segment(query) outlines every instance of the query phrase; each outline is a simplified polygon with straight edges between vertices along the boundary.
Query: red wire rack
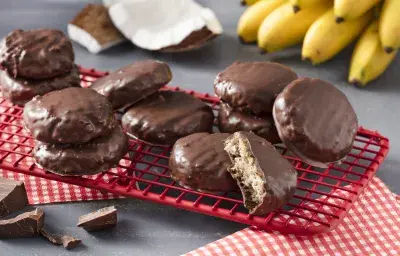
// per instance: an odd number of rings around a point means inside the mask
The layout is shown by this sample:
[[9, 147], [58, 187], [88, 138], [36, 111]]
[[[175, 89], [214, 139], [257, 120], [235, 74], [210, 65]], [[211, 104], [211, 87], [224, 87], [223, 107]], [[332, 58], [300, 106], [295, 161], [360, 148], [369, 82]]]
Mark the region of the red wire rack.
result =
[[[29, 134], [23, 127], [21, 116], [23, 109], [10, 103], [4, 99], [0, 99], [0, 167], [12, 171], [110, 192], [125, 196], [138, 198], [176, 207], [246, 224], [256, 226], [261, 229], [272, 230], [299, 235], [310, 235], [328, 231], [336, 227], [346, 215], [363, 190], [374, 175], [389, 151], [389, 140], [377, 133], [360, 127], [352, 150], [340, 164], [332, 164], [327, 169], [316, 168], [302, 162], [283, 147], [276, 148], [294, 165], [298, 172], [298, 186], [295, 194], [285, 206], [278, 210], [264, 216], [257, 216], [249, 215], [247, 210], [243, 206], [241, 194], [237, 193], [208, 194], [190, 190], [179, 186], [169, 177], [168, 162], [170, 148], [166, 147], [153, 146], [134, 140], [130, 140], [130, 149], [128, 154], [122, 159], [117, 167], [98, 175], [78, 177], [63, 177], [47, 172], [36, 165], [31, 156], [33, 141]], [[218, 98], [209, 95], [185, 90], [175, 87], [166, 87], [162, 90], [182, 90], [197, 97], [210, 105], [216, 113], [220, 104]], [[107, 74], [93, 69], [81, 69], [82, 86], [87, 86], [96, 79]]]

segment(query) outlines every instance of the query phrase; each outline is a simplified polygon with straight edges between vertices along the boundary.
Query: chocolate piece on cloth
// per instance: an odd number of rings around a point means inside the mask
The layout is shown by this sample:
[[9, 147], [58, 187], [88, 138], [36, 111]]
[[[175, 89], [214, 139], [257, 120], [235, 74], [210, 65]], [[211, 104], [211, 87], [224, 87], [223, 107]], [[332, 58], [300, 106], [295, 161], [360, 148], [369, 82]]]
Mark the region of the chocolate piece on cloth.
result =
[[285, 145], [291, 152], [304, 161], [311, 165], [319, 167], [326, 167], [331, 163], [337, 162], [341, 160], [350, 152], [358, 130], [358, 121], [356, 113], [345, 95], [333, 85], [320, 79], [306, 78], [301, 78], [290, 83], [277, 98], [274, 104], [273, 114], [276, 126], [280, 137]]
[[176, 142], [172, 150], [169, 160], [169, 167], [171, 171], [171, 178], [176, 181], [182, 186], [187, 188], [204, 192], [226, 192], [238, 190], [237, 183], [228, 172], [228, 168], [231, 164], [231, 160], [225, 151], [223, 141], [231, 134], [221, 133], [216, 133], [212, 134], [206, 133], [196, 133], [180, 139]]
[[170, 82], [172, 78], [172, 74], [168, 64], [159, 61], [151, 60], [146, 60], [137, 62], [113, 72], [108, 75], [97, 80], [90, 86], [90, 88], [107, 97], [114, 109], [117, 109], [137, 102], [145, 98], [158, 91], [162, 87]]
[[22, 209], [28, 204], [28, 200], [25, 187], [23, 181], [17, 181], [0, 177], [0, 217], [3, 217]]
[[37, 29], [24, 31], [19, 29], [11, 32], [0, 42], [0, 64], [13, 78], [21, 77], [33, 79], [41, 79], [48, 78], [64, 74], [70, 72], [74, 65], [74, 54], [71, 42], [68, 37], [66, 37], [62, 31], [53, 29]]
[[28, 237], [32, 237], [40, 235], [40, 231], [43, 227], [44, 219], [44, 213], [42, 209], [38, 208], [32, 211], [23, 213], [13, 218], [8, 219], [4, 220], [0, 220], [0, 239], [23, 238]]
[[263, 215], [273, 211], [279, 208], [289, 201], [295, 191], [297, 183], [297, 173], [294, 167], [266, 140], [252, 133], [246, 132], [236, 132], [224, 141], [225, 149], [231, 159], [233, 164], [228, 169], [233, 178], [237, 181], [243, 195], [245, 207], [249, 210], [250, 214], [257, 215]]
[[72, 249], [78, 246], [82, 241], [71, 236], [65, 235], [54, 235], [50, 234], [46, 231], [43, 228], [41, 231], [40, 229], [40, 234], [52, 243], [56, 245], [63, 245], [64, 248], [68, 249]]
[[114, 205], [109, 207], [103, 208], [85, 215], [80, 216], [79, 219], [77, 226], [83, 228], [87, 231], [96, 231], [110, 228], [116, 226], [117, 222], [117, 210]]
[[194, 133], [203, 132], [212, 132], [214, 117], [212, 108], [200, 100], [193, 96], [183, 92], [165, 91], [161, 91], [135, 104], [129, 108], [122, 118], [122, 125], [124, 129], [129, 135], [151, 144], [160, 145], [172, 145], [180, 138], [187, 136]]

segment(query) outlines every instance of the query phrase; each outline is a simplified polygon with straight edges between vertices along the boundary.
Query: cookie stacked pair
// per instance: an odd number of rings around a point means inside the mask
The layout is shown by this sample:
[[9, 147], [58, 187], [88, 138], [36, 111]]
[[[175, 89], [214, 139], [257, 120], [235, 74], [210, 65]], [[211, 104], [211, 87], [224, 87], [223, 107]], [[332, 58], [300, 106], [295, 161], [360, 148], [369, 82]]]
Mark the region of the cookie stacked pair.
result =
[[35, 141], [33, 156], [37, 164], [48, 171], [61, 175], [90, 175], [105, 171], [117, 165], [120, 160], [128, 151], [128, 139], [114, 118], [113, 109], [108, 100], [94, 90], [86, 88], [69, 88], [51, 92], [43, 96], [37, 96], [25, 105], [23, 115], [26, 128], [30, 131]]
[[272, 114], [273, 105], [276, 97], [289, 83], [297, 79], [296, 73], [288, 67], [277, 63], [263, 62], [235, 62], [217, 76], [214, 82], [214, 89], [216, 94], [222, 101], [220, 107], [218, 118], [219, 129], [221, 132], [232, 133], [238, 131], [247, 131], [252, 132], [274, 144], [281, 141], [276, 130]]
[[2, 95], [14, 104], [23, 105], [37, 95], [43, 95], [51, 91], [58, 90], [70, 87], [79, 87], [80, 83], [79, 72], [74, 63], [74, 54], [71, 42], [61, 31], [52, 29], [36, 29], [26, 31], [20, 30], [16, 30], [7, 35], [0, 43], [0, 63], [3, 70], [0, 70], [0, 82]]

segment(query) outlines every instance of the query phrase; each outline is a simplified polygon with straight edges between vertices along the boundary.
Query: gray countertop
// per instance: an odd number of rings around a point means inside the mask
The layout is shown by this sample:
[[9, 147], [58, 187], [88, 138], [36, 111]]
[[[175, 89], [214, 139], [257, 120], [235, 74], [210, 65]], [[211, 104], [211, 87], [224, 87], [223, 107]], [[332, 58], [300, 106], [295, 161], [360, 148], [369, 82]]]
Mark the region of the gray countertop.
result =
[[[365, 89], [356, 88], [347, 84], [346, 80], [351, 49], [347, 49], [331, 61], [318, 67], [300, 61], [300, 48], [291, 49], [277, 54], [259, 55], [256, 46], [244, 46], [239, 43], [236, 34], [236, 23], [244, 8], [238, 4], [239, 0], [199, 0], [199, 2], [213, 9], [218, 16], [224, 28], [224, 34], [207, 47], [191, 53], [171, 54], [163, 54], [150, 52], [139, 49], [127, 42], [98, 55], [92, 55], [78, 45], [74, 45], [77, 63], [85, 67], [93, 67], [102, 70], [112, 70], [141, 59], [153, 58], [165, 61], [171, 65], [174, 77], [171, 84], [199, 91], [212, 93], [212, 83], [217, 73], [236, 60], [267, 60], [280, 62], [293, 68], [299, 75], [321, 78], [333, 83], [347, 95], [356, 110], [361, 125], [369, 129], [376, 130], [390, 139], [391, 145], [390, 153], [378, 172], [378, 176], [396, 193], [400, 193], [400, 142], [399, 137], [400, 125], [399, 118], [400, 102], [399, 98], [400, 88], [400, 58], [397, 58], [384, 75]], [[246, 226], [199, 214], [134, 199], [122, 199], [109, 201], [44, 205], [46, 215], [46, 222], [57, 230], [76, 235], [84, 241], [84, 245], [72, 251], [67, 251], [60, 247], [53, 246], [42, 238], [4, 240], [0, 242], [1, 255], [155, 255], [179, 255], [239, 230]], [[44, 27], [53, 27], [65, 30], [67, 22], [87, 3], [96, 1], [72, 0], [0, 0], [0, 37], [4, 36], [10, 31], [17, 28], [28, 29]], [[75, 226], [78, 216], [107, 205], [115, 205], [119, 210], [120, 224], [110, 232], [101, 232], [90, 234]]]

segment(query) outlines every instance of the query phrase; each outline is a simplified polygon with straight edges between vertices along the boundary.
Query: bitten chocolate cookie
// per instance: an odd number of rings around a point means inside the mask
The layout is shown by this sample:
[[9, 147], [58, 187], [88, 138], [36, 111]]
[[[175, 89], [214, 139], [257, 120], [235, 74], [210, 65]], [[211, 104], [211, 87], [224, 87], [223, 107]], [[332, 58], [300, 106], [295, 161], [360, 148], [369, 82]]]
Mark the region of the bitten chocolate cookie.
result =
[[114, 109], [116, 109], [135, 103], [145, 98], [154, 93], [163, 86], [167, 84], [172, 78], [172, 73], [167, 63], [151, 60], [146, 60], [131, 64], [95, 81], [92, 85], [91, 88], [95, 90], [99, 93], [107, 97], [112, 104]]
[[223, 101], [227, 103], [234, 108], [241, 111], [251, 112], [257, 115], [268, 113], [272, 113], [272, 109], [275, 98], [285, 87], [289, 83], [297, 78], [296, 73], [288, 67], [277, 63], [263, 62], [236, 62], [220, 73], [219, 73], [214, 82], [214, 89], [217, 96]]
[[128, 138], [117, 124], [115, 127], [108, 135], [97, 138], [85, 144], [76, 145], [60, 144], [49, 144], [38, 141], [36, 141], [33, 153], [33, 156], [39, 166], [50, 172], [65, 176], [78, 175], [91, 175], [105, 171], [117, 165], [122, 157], [128, 152]]
[[239, 131], [244, 131], [253, 132], [259, 136], [266, 139], [273, 144], [281, 142], [275, 126], [272, 115], [271, 116], [267, 115], [263, 117], [259, 117], [246, 113], [233, 110], [229, 105], [225, 103], [221, 103], [218, 116], [218, 127], [221, 132], [228, 133], [233, 133]]
[[282, 93], [277, 98], [274, 105], [273, 114], [276, 126], [281, 139], [288, 149], [294, 154], [309, 164], [320, 167], [325, 167], [330, 163], [339, 161], [345, 157], [351, 150], [358, 128], [358, 120], [354, 110], [347, 98], [342, 92], [329, 83], [318, 79], [306, 78], [301, 78], [288, 85]]
[[74, 54], [71, 42], [68, 37], [66, 37], [62, 31], [53, 29], [35, 29], [26, 31], [20, 30], [15, 30], [8, 34], [0, 43], [0, 63], [12, 77], [23, 77], [33, 79], [42, 79], [60, 75], [70, 72], [74, 64]]
[[273, 211], [279, 208], [289, 201], [295, 191], [297, 183], [297, 173], [294, 167], [266, 140], [252, 133], [246, 132], [236, 132], [224, 141], [225, 149], [234, 164], [227, 169], [238, 183], [244, 199], [244, 204], [251, 214], [258, 215], [263, 215]]
[[231, 176], [227, 170], [231, 163], [229, 156], [225, 151], [223, 141], [230, 135], [225, 133], [216, 133], [212, 134], [206, 133], [196, 133], [180, 139], [176, 142], [172, 150], [169, 162], [169, 167], [171, 171], [171, 178], [178, 182], [181, 186], [192, 189], [207, 192], [227, 192], [237, 190], [237, 183]]
[[52, 91], [60, 90], [71, 87], [80, 87], [80, 80], [78, 67], [74, 66], [70, 73], [46, 79], [42, 79], [38, 80], [21, 78], [13, 78], [5, 71], [0, 70], [0, 83], [2, 96], [10, 101], [14, 104], [23, 105], [29, 101], [34, 97], [39, 95], [43, 95]]
[[23, 119], [25, 123], [25, 127], [30, 131], [33, 137], [37, 140], [48, 143], [65, 143], [80, 144], [85, 143], [95, 138], [106, 135], [112, 130], [115, 124], [112, 107], [106, 98], [95, 91], [87, 88], [68, 88], [63, 90], [51, 92], [43, 96], [38, 96], [26, 104], [23, 113]]
[[183, 92], [161, 91], [133, 105], [122, 117], [122, 126], [128, 134], [141, 140], [158, 145], [173, 145], [178, 139], [194, 133], [203, 132], [212, 132], [214, 116], [211, 108], [200, 100], [190, 95]]

